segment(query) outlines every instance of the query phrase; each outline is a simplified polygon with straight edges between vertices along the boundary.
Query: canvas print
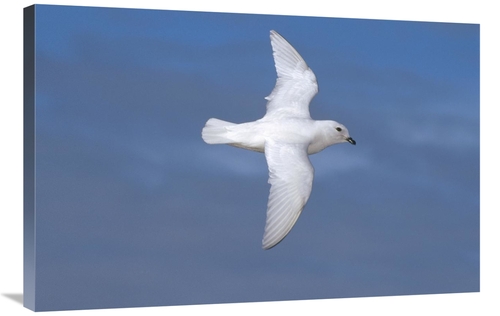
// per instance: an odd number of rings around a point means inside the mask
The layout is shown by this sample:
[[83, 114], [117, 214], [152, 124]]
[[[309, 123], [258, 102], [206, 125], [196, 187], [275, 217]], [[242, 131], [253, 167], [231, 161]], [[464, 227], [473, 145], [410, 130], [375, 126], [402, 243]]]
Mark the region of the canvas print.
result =
[[90, 7], [37, 5], [24, 9], [24, 195], [24, 304], [29, 309], [40, 311], [314, 299], [475, 292], [479, 290], [479, 24], [423, 22]]

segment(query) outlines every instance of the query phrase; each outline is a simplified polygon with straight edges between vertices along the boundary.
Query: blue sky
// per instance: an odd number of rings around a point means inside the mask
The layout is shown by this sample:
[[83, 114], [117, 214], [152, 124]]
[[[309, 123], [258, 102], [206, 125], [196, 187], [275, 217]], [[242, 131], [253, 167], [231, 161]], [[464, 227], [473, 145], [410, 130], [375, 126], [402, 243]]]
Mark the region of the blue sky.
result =
[[[37, 6], [37, 250], [37, 303], [40, 310], [346, 297], [479, 291], [479, 25], [457, 24], [139, 10]], [[358, 145], [337, 145], [310, 157], [316, 171], [312, 195], [293, 231], [280, 245], [268, 251], [261, 250], [268, 190], [266, 162], [262, 154], [225, 146], [210, 146], [201, 141], [201, 128], [210, 116], [239, 123], [258, 119], [265, 113], [265, 99], [274, 86], [275, 74], [269, 38], [270, 29], [277, 30], [294, 45], [317, 76], [320, 91], [310, 106], [313, 119], [334, 119], [346, 125]]]

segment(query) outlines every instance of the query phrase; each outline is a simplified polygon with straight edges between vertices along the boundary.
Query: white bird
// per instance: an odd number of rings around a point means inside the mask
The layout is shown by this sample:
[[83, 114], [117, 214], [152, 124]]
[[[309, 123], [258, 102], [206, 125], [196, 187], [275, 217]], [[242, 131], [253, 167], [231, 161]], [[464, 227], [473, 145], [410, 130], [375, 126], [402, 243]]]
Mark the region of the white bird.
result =
[[308, 155], [318, 153], [330, 145], [346, 142], [356, 145], [345, 126], [334, 121], [316, 121], [310, 117], [309, 104], [318, 91], [318, 87], [315, 75], [297, 51], [280, 35], [271, 29], [270, 36], [277, 75], [276, 85], [267, 99], [267, 110], [264, 117], [256, 121], [238, 124], [228, 122], [214, 118], [209, 119], [202, 131], [202, 139], [209, 144], [226, 144], [237, 147], [265, 153], [269, 173], [270, 193], [267, 206], [267, 216], [262, 245], [263, 249], [270, 249], [283, 240], [295, 224], [310, 196], [313, 181], [314, 169], [310, 162]]

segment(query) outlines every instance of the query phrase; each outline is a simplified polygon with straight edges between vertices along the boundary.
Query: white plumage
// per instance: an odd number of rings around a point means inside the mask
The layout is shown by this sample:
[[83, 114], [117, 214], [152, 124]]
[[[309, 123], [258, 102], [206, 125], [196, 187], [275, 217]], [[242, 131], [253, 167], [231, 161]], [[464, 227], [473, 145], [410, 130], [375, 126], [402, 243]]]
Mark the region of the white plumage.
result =
[[275, 31], [271, 31], [270, 37], [277, 74], [276, 86], [267, 98], [267, 111], [263, 118], [253, 122], [237, 124], [213, 118], [209, 119], [202, 131], [202, 137], [207, 144], [224, 144], [265, 153], [269, 171], [269, 182], [271, 186], [268, 202], [266, 225], [262, 245], [263, 249], [270, 249], [279, 243], [290, 231], [296, 222], [309, 198], [312, 188], [314, 170], [307, 155], [316, 153], [331, 145], [344, 142], [355, 144], [346, 127], [334, 121], [317, 121], [310, 119], [309, 104], [318, 91], [318, 87], [315, 75], [295, 49], [280, 35]]

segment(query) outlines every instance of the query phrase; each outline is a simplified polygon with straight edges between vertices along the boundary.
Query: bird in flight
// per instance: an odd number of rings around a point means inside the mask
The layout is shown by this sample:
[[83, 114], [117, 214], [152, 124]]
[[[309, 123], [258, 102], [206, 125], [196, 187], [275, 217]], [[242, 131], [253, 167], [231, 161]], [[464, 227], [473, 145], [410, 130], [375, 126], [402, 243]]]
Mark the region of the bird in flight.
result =
[[270, 30], [270, 37], [277, 74], [276, 84], [270, 95], [265, 98], [267, 102], [266, 113], [263, 118], [250, 122], [238, 124], [225, 121], [214, 118], [210, 118], [202, 130], [202, 139], [209, 144], [224, 144], [264, 153], [267, 162], [269, 173], [270, 193], [268, 198], [266, 223], [262, 244], [262, 249], [270, 249], [283, 240], [293, 227], [307, 202], [311, 193], [314, 174], [314, 169], [307, 155], [315, 154], [332, 145], [347, 142], [353, 145], [357, 144], [350, 136], [346, 126], [331, 120], [313, 120], [310, 115], [309, 104], [318, 91], [316, 76], [296, 50], [276, 31]]

